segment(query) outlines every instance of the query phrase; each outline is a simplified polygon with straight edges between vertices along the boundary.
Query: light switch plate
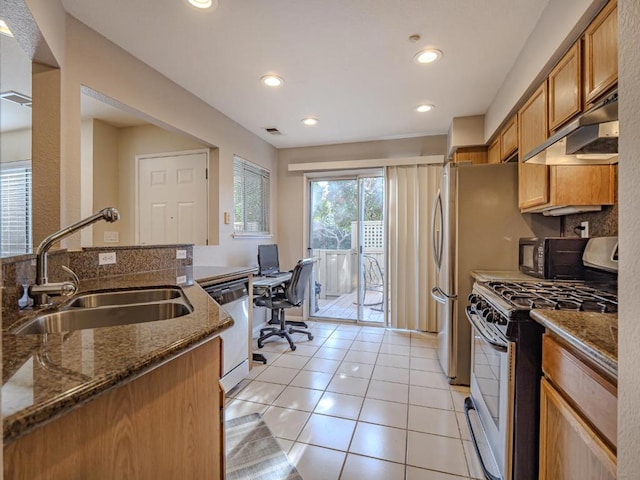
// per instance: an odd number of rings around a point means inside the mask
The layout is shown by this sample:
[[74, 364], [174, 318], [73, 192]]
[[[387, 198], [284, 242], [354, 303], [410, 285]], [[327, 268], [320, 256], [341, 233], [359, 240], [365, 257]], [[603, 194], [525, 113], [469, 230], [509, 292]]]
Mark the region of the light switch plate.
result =
[[176, 249], [176, 259], [185, 259], [187, 258], [187, 254], [186, 250], [182, 249], [178, 249], [177, 251]]
[[105, 253], [99, 253], [99, 265], [103, 265], [116, 264], [116, 252], [109, 252]]

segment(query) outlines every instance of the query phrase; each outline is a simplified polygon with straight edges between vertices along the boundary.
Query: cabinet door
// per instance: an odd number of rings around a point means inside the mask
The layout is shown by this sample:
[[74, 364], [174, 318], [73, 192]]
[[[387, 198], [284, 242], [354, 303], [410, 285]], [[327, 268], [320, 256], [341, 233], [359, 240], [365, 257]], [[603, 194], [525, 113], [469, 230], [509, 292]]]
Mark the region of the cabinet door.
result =
[[616, 165], [558, 166], [550, 166], [550, 202], [554, 205], [611, 205], [615, 203]]
[[519, 170], [519, 208], [524, 209], [548, 203], [549, 199], [549, 172], [547, 166], [522, 162], [522, 157], [531, 150], [545, 141], [548, 133], [547, 122], [547, 85], [546, 80], [533, 94], [518, 112], [518, 124]]
[[467, 147], [459, 148], [454, 154], [453, 160], [455, 163], [470, 162], [473, 164], [487, 163], [487, 148], [483, 146], [478, 147]]
[[564, 399], [561, 394], [543, 377], [541, 387], [540, 444], [540, 465], [539, 480], [570, 480], [597, 479], [602, 480], [613, 479], [617, 478], [617, 463], [615, 455], [590, 427]]
[[549, 130], [554, 131], [572, 117], [581, 112], [582, 100], [581, 75], [581, 53], [580, 42], [577, 42], [565, 55], [549, 74], [548, 78], [549, 100]]
[[589, 26], [584, 35], [584, 61], [585, 65], [584, 86], [585, 105], [593, 101], [610, 87], [616, 83], [618, 78], [618, 27], [617, 0], [611, 0]]
[[517, 115], [514, 115], [502, 131], [500, 135], [501, 151], [501, 160], [504, 161], [514, 154], [518, 148], [518, 128]]
[[493, 163], [501, 163], [500, 148], [500, 139], [498, 136], [491, 144], [488, 148], [487, 155], [488, 159], [488, 163], [492, 164]]

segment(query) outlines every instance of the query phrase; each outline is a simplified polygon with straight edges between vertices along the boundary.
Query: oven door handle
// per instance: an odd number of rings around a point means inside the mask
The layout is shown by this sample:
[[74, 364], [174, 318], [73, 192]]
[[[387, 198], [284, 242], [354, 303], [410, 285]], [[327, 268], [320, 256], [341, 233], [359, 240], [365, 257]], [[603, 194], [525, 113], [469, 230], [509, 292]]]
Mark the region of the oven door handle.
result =
[[469, 397], [466, 397], [464, 403], [464, 412], [469, 431], [471, 436], [472, 442], [478, 458], [480, 462], [481, 467], [485, 476], [489, 480], [502, 480], [501, 478], [494, 475], [486, 468], [482, 455], [480, 451], [476, 437], [472, 426], [470, 417], [469, 412], [471, 410], [476, 410], [473, 400]]
[[456, 300], [458, 295], [454, 295], [450, 296], [444, 293], [440, 287], [434, 287], [431, 291], [431, 295], [434, 300], [441, 304], [446, 304], [448, 299], [449, 300]]
[[491, 338], [487, 333], [485, 328], [474, 318], [475, 314], [472, 312], [471, 307], [467, 306], [466, 309], [466, 315], [468, 319], [471, 324], [485, 341], [494, 349], [500, 352], [504, 353], [508, 351], [507, 345], [503, 343], [497, 341]]

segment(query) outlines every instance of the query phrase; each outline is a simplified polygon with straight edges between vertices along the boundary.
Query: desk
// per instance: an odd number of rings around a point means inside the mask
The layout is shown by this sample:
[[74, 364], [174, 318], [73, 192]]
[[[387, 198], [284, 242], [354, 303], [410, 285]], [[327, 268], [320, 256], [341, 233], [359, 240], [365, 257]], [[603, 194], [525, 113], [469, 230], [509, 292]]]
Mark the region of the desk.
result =
[[253, 290], [254, 296], [271, 296], [273, 289], [289, 281], [292, 275], [290, 271], [282, 274], [275, 277], [259, 276], [255, 276], [253, 282]]

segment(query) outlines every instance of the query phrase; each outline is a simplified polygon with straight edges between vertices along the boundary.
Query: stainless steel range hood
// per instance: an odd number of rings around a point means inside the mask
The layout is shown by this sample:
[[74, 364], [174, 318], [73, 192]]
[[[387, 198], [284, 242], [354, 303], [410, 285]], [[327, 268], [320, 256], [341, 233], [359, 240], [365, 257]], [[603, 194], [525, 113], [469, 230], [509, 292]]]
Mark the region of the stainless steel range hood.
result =
[[615, 92], [553, 135], [538, 147], [524, 155], [523, 162], [552, 165], [614, 164], [618, 162], [618, 140], [619, 132], [618, 109], [618, 94]]

